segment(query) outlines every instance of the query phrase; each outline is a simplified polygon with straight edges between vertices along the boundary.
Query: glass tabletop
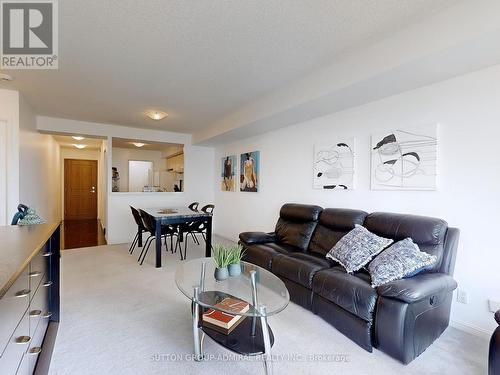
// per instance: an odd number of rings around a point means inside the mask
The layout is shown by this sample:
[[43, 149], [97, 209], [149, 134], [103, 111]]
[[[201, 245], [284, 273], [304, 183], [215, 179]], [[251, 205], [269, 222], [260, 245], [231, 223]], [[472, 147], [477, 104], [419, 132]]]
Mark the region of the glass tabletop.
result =
[[212, 214], [207, 212], [192, 210], [186, 207], [159, 207], [155, 208], [143, 208], [142, 210], [152, 216], [156, 218], [167, 217], [183, 217], [188, 218], [202, 216], [212, 216]]
[[[252, 316], [268, 316], [276, 314], [283, 310], [289, 303], [289, 293], [284, 283], [276, 276], [270, 272], [256, 265], [241, 261], [241, 274], [237, 276], [230, 276], [227, 280], [217, 281], [214, 276], [215, 266], [213, 258], [200, 258], [183, 262], [176, 268], [175, 279], [178, 288], [188, 299], [193, 299], [195, 287], [200, 287], [196, 303], [207, 308], [212, 308], [226, 297], [233, 297], [247, 302], [250, 306], [249, 310], [237, 315]], [[255, 271], [257, 306], [253, 304], [253, 291], [251, 277], [252, 271]], [[217, 310], [235, 314], [230, 310], [226, 310], [218, 307]], [[203, 281], [202, 276], [203, 264], [205, 268]], [[258, 308], [265, 305], [265, 311]]]

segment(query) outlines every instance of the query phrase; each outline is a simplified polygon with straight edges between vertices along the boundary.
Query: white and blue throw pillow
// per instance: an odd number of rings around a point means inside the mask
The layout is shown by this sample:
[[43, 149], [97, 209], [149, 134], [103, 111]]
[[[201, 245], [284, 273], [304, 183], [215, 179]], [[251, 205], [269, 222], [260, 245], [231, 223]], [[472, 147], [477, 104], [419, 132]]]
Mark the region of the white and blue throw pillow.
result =
[[331, 259], [341, 264], [346, 270], [349, 273], [360, 270], [363, 267], [375, 256], [387, 247], [393, 243], [393, 240], [381, 237], [376, 235], [360, 225], [356, 224], [354, 229], [349, 232], [339, 240], [335, 246], [330, 250], [326, 257]]
[[413, 242], [411, 238], [407, 238], [395, 243], [378, 255], [368, 266], [368, 270], [371, 276], [372, 283], [372, 287], [377, 287], [392, 281], [413, 276], [433, 266], [437, 260], [436, 256], [431, 255], [425, 252], [420, 251], [418, 245]]

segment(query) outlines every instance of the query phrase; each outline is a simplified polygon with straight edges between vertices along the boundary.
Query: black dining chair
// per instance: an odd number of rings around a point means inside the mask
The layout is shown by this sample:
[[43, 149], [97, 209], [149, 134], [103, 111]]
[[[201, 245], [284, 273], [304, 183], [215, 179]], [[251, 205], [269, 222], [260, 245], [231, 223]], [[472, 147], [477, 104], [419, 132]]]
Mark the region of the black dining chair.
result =
[[[187, 207], [190, 209], [194, 211], [198, 211], [199, 202], [193, 202]], [[200, 244], [198, 240], [195, 235], [191, 233], [193, 240], [198, 246]], [[184, 228], [182, 229], [186, 230], [189, 229], [189, 226], [195, 224], [192, 222], [188, 223], [186, 223]]]
[[197, 211], [198, 210], [199, 202], [192, 202], [192, 203], [188, 205], [188, 208], [193, 211]]
[[145, 228], [143, 221], [139, 212], [135, 207], [130, 206], [130, 208], [132, 212], [133, 217], [138, 229], [129, 249], [129, 253], [132, 254], [135, 248], [139, 241], [139, 236], [143, 236], [141, 235], [149, 231]]
[[[142, 265], [144, 261], [148, 251], [151, 244], [156, 238], [156, 232], [155, 223], [153, 217], [144, 211], [143, 210], [139, 210], [143, 222], [146, 229], [150, 235], [146, 241], [144, 245], [140, 255], [139, 254], [138, 263], [140, 260], [140, 265]], [[165, 241], [165, 245], [168, 251], [167, 241], [167, 237], [171, 236], [171, 243], [173, 246], [173, 236], [178, 236], [176, 230], [170, 226], [161, 226], [161, 235]], [[177, 248], [178, 239], [176, 242], [176, 246]]]
[[[183, 231], [187, 235], [185, 236], [184, 251], [184, 256], [182, 256], [182, 248], [181, 251], [181, 260], [186, 259], [187, 251], [187, 244], [189, 235], [194, 239], [195, 243], [200, 244], [195, 234], [201, 234], [206, 244], [206, 236], [207, 228], [203, 222], [192, 222], [187, 225]], [[213, 214], [215, 206], [213, 204], [209, 204], [202, 207], [201, 211], [206, 213]]]
[[[181, 228], [183, 234], [188, 232], [189, 226], [193, 224], [192, 222], [188, 222], [184, 223], [178, 224], [173, 225], [174, 228], [178, 235], [177, 240], [175, 247], [171, 246], [171, 249], [172, 253], [177, 252], [177, 249], [179, 246], [180, 250], [181, 260], [183, 260], [182, 254], [182, 250], [180, 242], [180, 235]], [[193, 202], [188, 205], [189, 209], [196, 212], [198, 211], [199, 202]], [[193, 234], [192, 237], [194, 242], [198, 245], [199, 245], [199, 241], [197, 239]]]
[[[171, 235], [171, 251], [172, 253], [177, 252], [177, 248], [179, 247], [180, 249], [181, 259], [182, 261], [182, 252], [181, 245], [179, 239], [179, 234], [181, 225], [183, 230], [186, 230], [188, 225], [192, 223], [181, 223], [183, 224], [178, 224], [168, 225], [176, 232], [177, 236], [177, 240], [175, 244], [175, 248], [173, 245], [173, 239]], [[189, 203], [188, 208], [193, 211], [198, 211], [199, 202], [194, 201], [196, 202]], [[193, 237], [194, 241], [196, 241], [198, 245], [199, 243], [195, 237]]]

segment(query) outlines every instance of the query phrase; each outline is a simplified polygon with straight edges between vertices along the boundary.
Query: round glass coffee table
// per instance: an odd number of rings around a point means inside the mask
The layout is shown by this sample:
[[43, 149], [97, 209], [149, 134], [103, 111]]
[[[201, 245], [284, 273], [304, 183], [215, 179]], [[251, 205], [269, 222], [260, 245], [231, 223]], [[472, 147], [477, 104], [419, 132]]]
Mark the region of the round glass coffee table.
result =
[[[263, 268], [247, 262], [241, 262], [241, 274], [219, 282], [214, 278], [215, 265], [212, 258], [201, 258], [183, 262], [176, 268], [175, 279], [177, 286], [182, 293], [192, 301], [192, 313], [195, 360], [203, 360], [202, 344], [205, 334], [224, 347], [236, 353], [244, 355], [263, 355], [266, 373], [270, 374], [272, 370], [271, 357], [271, 348], [274, 342], [274, 335], [267, 322], [267, 317], [278, 313], [285, 309], [289, 302], [289, 293], [284, 283], [276, 276]], [[235, 314], [230, 310], [215, 306], [226, 297], [233, 297], [249, 303], [249, 310], [238, 315], [244, 316], [244, 320], [231, 332], [227, 335], [201, 325], [201, 315], [205, 309], [212, 309], [228, 313]]]

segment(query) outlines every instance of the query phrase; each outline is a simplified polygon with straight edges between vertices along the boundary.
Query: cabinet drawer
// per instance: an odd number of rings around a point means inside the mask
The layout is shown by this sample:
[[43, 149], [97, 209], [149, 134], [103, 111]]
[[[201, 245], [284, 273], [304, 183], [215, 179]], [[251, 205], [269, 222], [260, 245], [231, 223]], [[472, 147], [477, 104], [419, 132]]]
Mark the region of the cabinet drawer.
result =
[[42, 348], [43, 341], [48, 327], [49, 319], [44, 316], [42, 316], [34, 333], [27, 353], [28, 357], [29, 366], [29, 374], [33, 373], [37, 363], [38, 358], [43, 349]]
[[[29, 287], [29, 276], [28, 278], [29, 267], [26, 267], [21, 273], [18, 278], [0, 301], [0, 357], [2, 357], [13, 333], [24, 314], [28, 310], [30, 292]], [[25, 335], [29, 334], [28, 330]]]
[[30, 368], [29, 356], [28, 353], [24, 353], [20, 364], [16, 372], [16, 375], [31, 375]]
[[22, 318], [17, 327], [10, 338], [1, 358], [0, 359], [0, 374], [15, 374], [20, 364], [24, 354], [26, 353], [29, 347], [31, 339], [29, 335], [29, 319], [26, 313]]
[[40, 320], [50, 318], [49, 305], [49, 300], [48, 302], [50, 284], [48, 281], [48, 276], [46, 275], [38, 288], [35, 293], [33, 298], [30, 303], [29, 313], [30, 319], [30, 334], [34, 333], [36, 329], [39, 324]]
[[48, 267], [50, 254], [47, 250], [47, 248], [45, 245], [37, 254], [32, 260], [30, 264], [30, 288], [32, 292], [31, 298], [33, 297], [34, 293], [37, 289], [41, 281], [48, 272]]

